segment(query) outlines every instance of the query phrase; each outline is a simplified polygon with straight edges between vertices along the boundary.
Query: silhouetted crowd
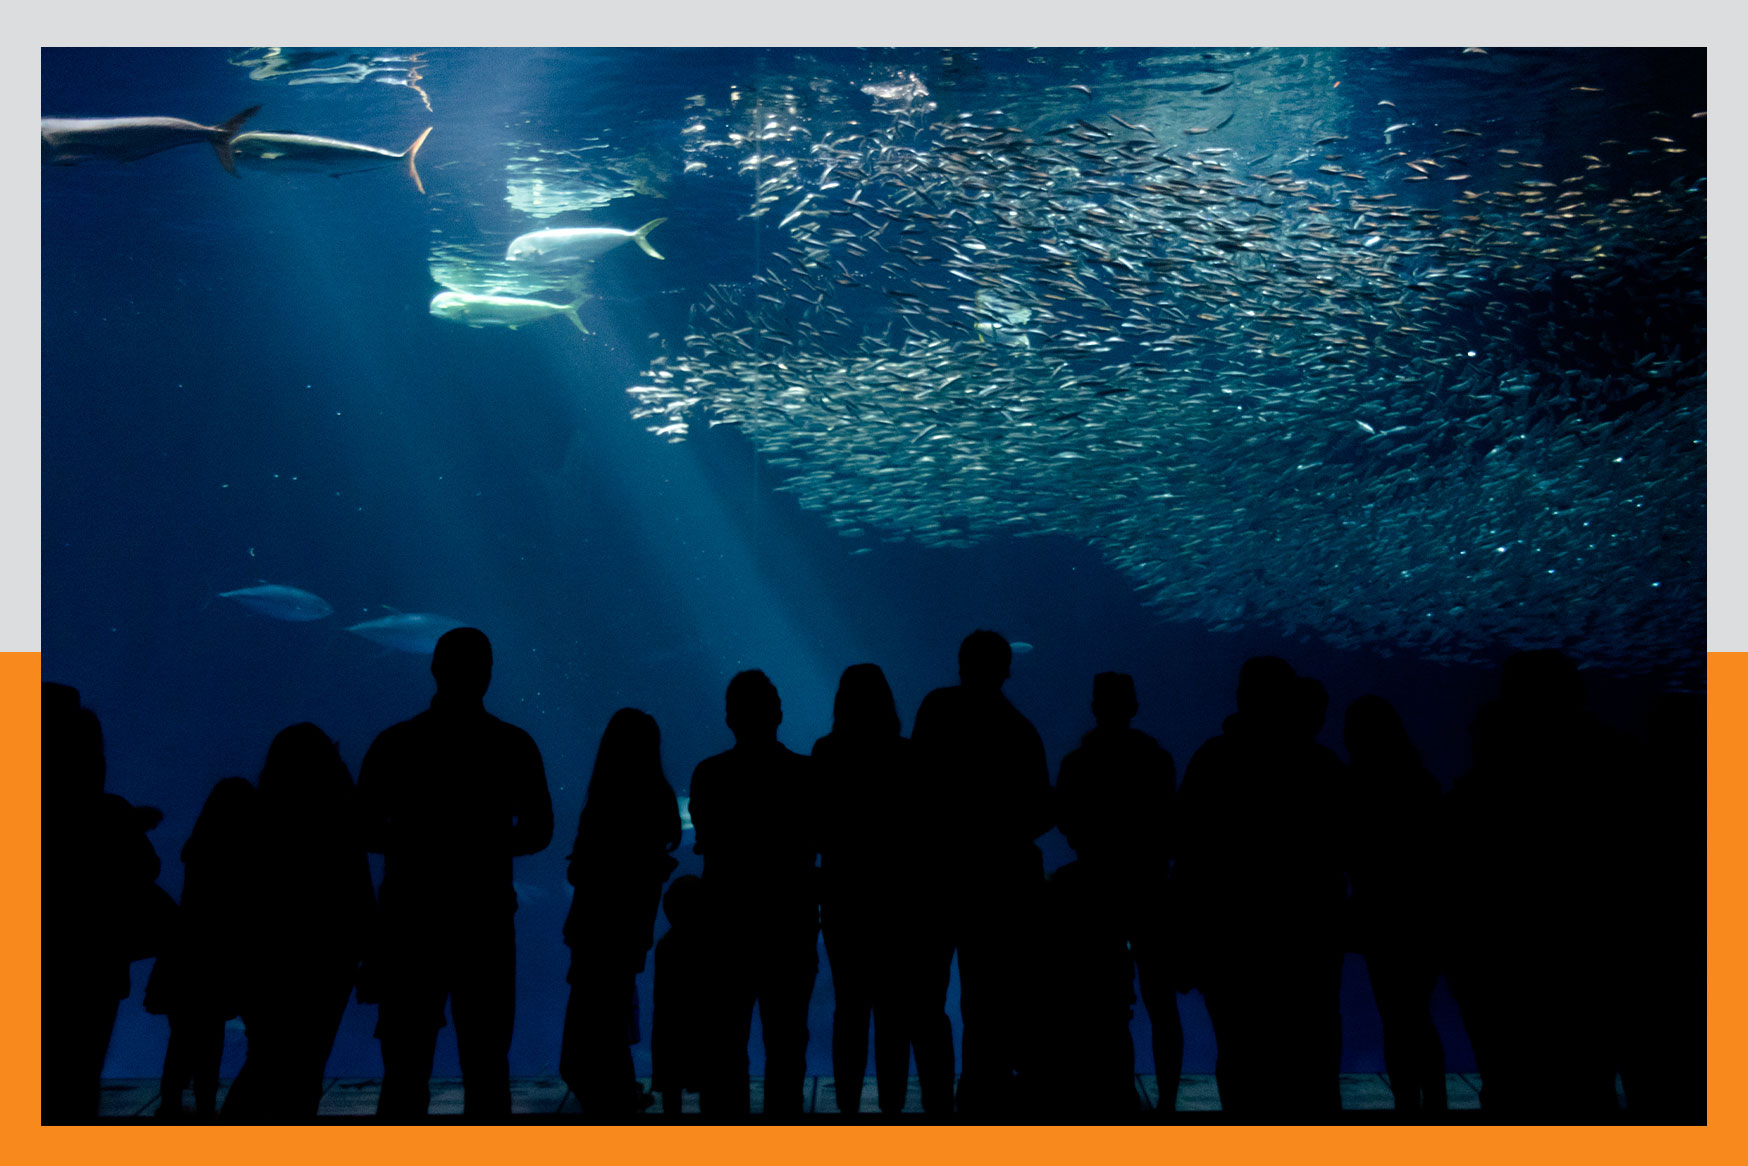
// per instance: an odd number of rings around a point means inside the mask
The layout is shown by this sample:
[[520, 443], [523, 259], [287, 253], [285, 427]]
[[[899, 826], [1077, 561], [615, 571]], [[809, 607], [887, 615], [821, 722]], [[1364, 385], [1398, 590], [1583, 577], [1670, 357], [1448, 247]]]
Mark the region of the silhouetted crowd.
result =
[[[1093, 728], [1063, 760], [1053, 788], [1041, 736], [1004, 694], [1012, 648], [1000, 634], [979, 629], [959, 646], [959, 683], [927, 694], [906, 740], [890, 686], [875, 663], [843, 671], [829, 732], [804, 756], [780, 743], [781, 699], [764, 672], [739, 672], [725, 694], [734, 747], [700, 762], [690, 779], [690, 817], [704, 874], [673, 879], [683, 826], [653, 717], [621, 708], [604, 728], [568, 864], [570, 974], [559, 1070], [588, 1118], [623, 1121], [659, 1100], [670, 1115], [692, 1089], [707, 1120], [739, 1120], [750, 1112], [748, 1044], [756, 1005], [766, 1053], [763, 1114], [780, 1122], [803, 1113], [809, 1009], [822, 936], [836, 995], [830, 1053], [842, 1112], [860, 1111], [872, 1026], [876, 1100], [883, 1115], [904, 1109], [912, 1059], [927, 1119], [1125, 1121], [1138, 1115], [1130, 1020], [1138, 991], [1151, 1020], [1161, 1111], [1174, 1110], [1184, 1047], [1176, 994], [1200, 990], [1215, 1031], [1221, 1110], [1239, 1122], [1321, 1122], [1339, 1115], [1343, 953], [1364, 956], [1383, 1030], [1386, 1071], [1400, 1116], [1433, 1121], [1447, 1108], [1445, 1055], [1430, 1007], [1437, 979], [1447, 976], [1476, 1057], [1487, 1121], [1569, 1123], [1619, 1121], [1618, 1073], [1633, 1122], [1705, 1122], [1705, 709], [1700, 696], [1659, 697], [1643, 742], [1615, 732], [1585, 710], [1576, 664], [1552, 650], [1517, 653], [1472, 724], [1473, 766], [1444, 794], [1386, 698], [1368, 694], [1345, 710], [1345, 763], [1321, 743], [1328, 693], [1275, 656], [1243, 664], [1233, 713], [1185, 766], [1131, 722], [1139, 708], [1132, 678], [1107, 671], [1092, 680]], [[160, 1115], [177, 1118], [191, 1086], [197, 1118], [282, 1123], [315, 1118], [327, 1059], [349, 999], [376, 1005], [384, 1074], [378, 1116], [401, 1123], [427, 1115], [435, 1045], [449, 1009], [470, 1121], [508, 1118], [515, 975], [513, 858], [545, 849], [555, 826], [541, 755], [531, 736], [484, 710], [493, 657], [485, 634], [462, 627], [438, 641], [430, 708], [378, 735], [353, 780], [333, 741], [307, 722], [277, 734], [256, 782], [230, 776], [212, 788], [185, 848], [181, 904], [156, 885], [161, 864], [147, 836], [162, 815], [106, 791], [102, 726], [74, 689], [48, 682], [43, 693], [43, 1120], [49, 1124], [95, 1120], [104, 1058], [132, 962], [156, 956], [143, 1003], [169, 1021]], [[629, 1050], [642, 1034], [635, 984], [654, 948], [653, 1092], [638, 1083]], [[239, 1016], [248, 1034], [245, 1064], [217, 1107], [224, 1029]], [[1077, 858], [1046, 876], [1038, 838], [1058, 826]], [[946, 1000], [958, 955], [962, 1049], [957, 1071]], [[384, 855], [381, 886], [372, 887], [370, 852]]]

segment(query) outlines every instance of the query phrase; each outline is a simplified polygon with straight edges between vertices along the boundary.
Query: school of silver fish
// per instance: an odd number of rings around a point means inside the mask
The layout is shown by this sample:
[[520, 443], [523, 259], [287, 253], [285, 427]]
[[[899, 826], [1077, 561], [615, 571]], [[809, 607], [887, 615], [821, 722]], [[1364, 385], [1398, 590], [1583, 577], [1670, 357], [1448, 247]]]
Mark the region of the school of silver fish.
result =
[[1376, 134], [1346, 130], [1261, 147], [1220, 144], [1232, 116], [1204, 98], [1191, 114], [1100, 105], [1085, 85], [1053, 114], [939, 113], [915, 74], [867, 85], [872, 114], [809, 124], [804, 88], [686, 111], [684, 173], [732, 171], [748, 183], [762, 269], [744, 284], [714, 286], [692, 309], [690, 332], [629, 388], [634, 416], [672, 442], [702, 426], [737, 425], [792, 492], [845, 535], [961, 547], [992, 536], [1069, 535], [1097, 547], [1167, 619], [1275, 627], [1295, 636], [1448, 662], [1490, 660], [1513, 646], [1557, 646], [1610, 671], [1703, 669], [1705, 594], [1705, 180], [1703, 111], [1657, 111], [1662, 130], [1600, 140], [1574, 164], [1550, 148], [1546, 160], [1497, 129], [1414, 119], [1379, 101]]

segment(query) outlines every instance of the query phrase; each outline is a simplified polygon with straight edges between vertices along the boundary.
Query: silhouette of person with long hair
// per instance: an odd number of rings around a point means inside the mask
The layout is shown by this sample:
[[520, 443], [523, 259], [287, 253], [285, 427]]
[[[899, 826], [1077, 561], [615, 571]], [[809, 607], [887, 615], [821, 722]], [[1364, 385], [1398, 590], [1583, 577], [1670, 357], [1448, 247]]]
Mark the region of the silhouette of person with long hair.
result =
[[276, 734], [257, 780], [260, 810], [254, 885], [247, 926], [254, 950], [253, 968], [246, 980], [241, 1012], [249, 1043], [245, 1061], [222, 1107], [225, 1120], [283, 1123], [313, 1120], [322, 1096], [325, 1067], [373, 932], [374, 896], [352, 777], [335, 744], [318, 726], [305, 721]]
[[1385, 1064], [1399, 1114], [1437, 1113], [1448, 1109], [1444, 1048], [1431, 1014], [1431, 999], [1440, 972], [1436, 946], [1445, 919], [1439, 907], [1442, 792], [1435, 777], [1426, 769], [1395, 708], [1381, 696], [1365, 695], [1352, 702], [1345, 715], [1344, 741], [1348, 756], [1351, 808], [1349, 816], [1350, 940], [1365, 959], [1382, 1027]]
[[1476, 714], [1473, 767], [1456, 782], [1447, 803], [1455, 854], [1448, 867], [1463, 874], [1453, 891], [1455, 924], [1449, 975], [1478, 1064], [1483, 1112], [1493, 1122], [1586, 1123], [1615, 1119], [1616, 1032], [1609, 1022], [1623, 993], [1618, 872], [1630, 852], [1624, 812], [1626, 783], [1638, 760], [1633, 744], [1586, 712], [1577, 664], [1556, 650], [1518, 652], [1505, 662], [1499, 698]]
[[932, 788], [939, 791], [948, 850], [958, 862], [949, 887], [961, 983], [962, 1065], [957, 1107], [962, 1115], [1005, 1115], [1019, 1099], [1017, 1075], [1036, 1048], [1029, 1021], [1029, 998], [1036, 991], [1035, 970], [1025, 959], [1044, 892], [1042, 853], [1034, 842], [1053, 825], [1048, 763], [1038, 731], [1000, 690], [1010, 674], [1012, 651], [1006, 638], [982, 628], [964, 638], [958, 652], [960, 684], [930, 691], [919, 708], [911, 736]]
[[835, 992], [832, 1049], [838, 1108], [845, 1113], [859, 1113], [867, 1060], [869, 1020], [873, 1019], [878, 1105], [889, 1116], [903, 1111], [911, 1052], [914, 1045], [925, 1113], [951, 1115], [954, 1066], [950, 1022], [943, 1007], [949, 983], [952, 945], [940, 892], [943, 866], [936, 805], [932, 804], [910, 742], [903, 737], [892, 691], [880, 666], [864, 662], [844, 669], [834, 702], [832, 731], [816, 741], [812, 750], [821, 791], [821, 923]]
[[479, 629], [458, 628], [439, 638], [430, 667], [438, 689], [428, 710], [377, 735], [360, 768], [358, 792], [369, 849], [386, 856], [379, 902], [379, 939], [370, 995], [380, 996], [378, 1031], [385, 1067], [378, 1115], [399, 1121], [418, 1120], [429, 1112], [429, 1082], [446, 999], [450, 1003], [465, 1091], [464, 1114], [477, 1120], [504, 1119], [510, 1112], [508, 1057], [513, 1028], [515, 980], [513, 857], [537, 853], [550, 843], [554, 815], [539, 749], [528, 733], [487, 713], [482, 703], [493, 673], [491, 643]]
[[694, 851], [701, 856], [714, 972], [714, 1065], [699, 1100], [704, 1114], [747, 1114], [750, 1104], [747, 1046], [755, 1003], [761, 1016], [766, 1057], [765, 1115], [799, 1116], [804, 1104], [808, 1006], [817, 972], [818, 916], [816, 787], [811, 759], [791, 752], [776, 739], [783, 714], [777, 690], [762, 671], [738, 672], [726, 689], [726, 721], [735, 738], [734, 748], [701, 761], [692, 775], [689, 806], [695, 833]]
[[1202, 989], [1218, 1045], [1216, 1076], [1223, 1112], [1246, 1121], [1327, 1120], [1339, 1109], [1339, 1063], [1331, 1063], [1331, 1022], [1338, 1024], [1341, 950], [1337, 929], [1347, 890], [1334, 825], [1343, 779], [1335, 756], [1310, 738], [1316, 726], [1291, 666], [1278, 657], [1253, 657], [1240, 669], [1236, 713], [1193, 755], [1178, 794], [1178, 859], [1173, 872], [1174, 900], [1190, 949], [1190, 981]]
[[1056, 790], [1056, 822], [1078, 858], [1081, 898], [1101, 929], [1129, 947], [1152, 1026], [1152, 1048], [1162, 1111], [1174, 1111], [1181, 1070], [1183, 1034], [1170, 968], [1164, 912], [1174, 824], [1176, 769], [1172, 756], [1151, 736], [1130, 726], [1139, 706], [1131, 675], [1105, 671], [1094, 676], [1092, 706], [1096, 726], [1061, 762]]
[[575, 892], [563, 932], [571, 949], [570, 988], [560, 1058], [560, 1072], [576, 1096], [585, 1116], [626, 1118], [647, 1105], [635, 1075], [628, 1044], [638, 974], [642, 972], [650, 947], [663, 884], [679, 863], [670, 855], [682, 839], [677, 799], [662, 770], [659, 726], [647, 713], [624, 707], [613, 714], [600, 741], [566, 874]]
[[236, 938], [240, 924], [256, 906], [250, 901], [256, 882], [259, 824], [258, 791], [248, 779], [233, 776], [220, 780], [209, 794], [181, 854], [185, 871], [178, 923], [172, 940], [155, 962], [145, 990], [145, 1011], [168, 1016], [170, 1032], [160, 1081], [160, 1118], [177, 1121], [183, 1116], [182, 1094], [192, 1084], [196, 1119], [210, 1121], [217, 1117], [216, 1101], [226, 1022], [241, 1014], [245, 978], [252, 968], [251, 951]]
[[704, 907], [702, 879], [694, 875], [684, 875], [671, 882], [662, 901], [670, 928], [654, 946], [654, 1015], [651, 1028], [652, 1089], [662, 1097], [664, 1116], [674, 1116], [682, 1112], [684, 1092], [703, 1089], [709, 1070], [711, 1029], [710, 940]]
[[89, 1123], [98, 1117], [103, 1066], [121, 1000], [130, 993], [130, 963], [156, 955], [174, 931], [177, 906], [156, 882], [161, 863], [146, 833], [162, 821], [160, 810], [134, 806], [118, 795], [105, 791], [106, 761], [101, 723], [70, 686], [44, 682], [42, 757], [42, 1103], [44, 1124]]

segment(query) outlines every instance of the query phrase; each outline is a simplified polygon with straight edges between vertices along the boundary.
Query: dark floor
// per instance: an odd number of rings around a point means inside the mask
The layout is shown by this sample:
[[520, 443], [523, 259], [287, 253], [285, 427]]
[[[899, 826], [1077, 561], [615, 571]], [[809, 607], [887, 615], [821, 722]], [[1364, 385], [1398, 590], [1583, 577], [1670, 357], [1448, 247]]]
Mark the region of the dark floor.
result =
[[[512, 1081], [513, 1112], [533, 1116], [578, 1114], [578, 1106], [562, 1080], [555, 1078], [520, 1078]], [[380, 1079], [329, 1079], [318, 1113], [325, 1118], [370, 1117], [376, 1111]], [[159, 1086], [156, 1080], [106, 1079], [101, 1114], [107, 1118], [151, 1117], [159, 1110]], [[1394, 1107], [1387, 1080], [1380, 1074], [1347, 1074], [1342, 1077], [1343, 1110], [1377, 1115]], [[1221, 1109], [1212, 1075], [1192, 1075], [1182, 1078], [1177, 1105], [1178, 1112], [1213, 1114]], [[1449, 1074], [1447, 1078], [1451, 1109], [1459, 1114], [1479, 1111], [1478, 1078], [1475, 1074]], [[806, 1114], [838, 1115], [835, 1080], [829, 1076], [806, 1080]], [[460, 1115], [463, 1096], [460, 1079], [437, 1079], [432, 1081], [432, 1115]], [[1158, 1110], [1157, 1078], [1148, 1075], [1135, 1078], [1143, 1114]], [[912, 1077], [904, 1112], [922, 1114], [918, 1079]], [[751, 1089], [752, 1113], [763, 1112], [763, 1080], [754, 1078]], [[877, 1114], [872, 1079], [863, 1088], [862, 1113]], [[697, 1114], [697, 1094], [686, 1094], [684, 1113]], [[641, 1120], [660, 1120], [659, 1105]], [[229, 1083], [220, 1085], [220, 1104]], [[191, 1107], [192, 1097], [184, 1097], [184, 1108]]]

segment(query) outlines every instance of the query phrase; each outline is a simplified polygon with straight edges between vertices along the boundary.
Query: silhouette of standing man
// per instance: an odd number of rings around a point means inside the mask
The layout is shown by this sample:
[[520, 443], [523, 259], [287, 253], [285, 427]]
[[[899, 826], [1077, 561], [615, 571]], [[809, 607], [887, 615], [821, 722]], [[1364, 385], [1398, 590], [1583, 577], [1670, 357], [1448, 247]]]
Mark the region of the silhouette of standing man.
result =
[[804, 1107], [808, 1008], [816, 977], [819, 922], [818, 850], [813, 761], [782, 746], [776, 735], [783, 716], [778, 692], [763, 671], [738, 672], [726, 692], [726, 721], [735, 738], [735, 747], [699, 762], [689, 783], [695, 852], [705, 860], [702, 882], [710, 936], [714, 1002], [711, 1065], [700, 1098], [701, 1110], [710, 1115], [746, 1115], [751, 1107], [747, 1051], [755, 1002], [761, 1016], [766, 1057], [765, 1116], [799, 1117]]
[[553, 833], [553, 813], [541, 756], [530, 735], [484, 711], [483, 699], [492, 675], [490, 640], [478, 629], [459, 627], [440, 637], [430, 666], [438, 689], [428, 710], [377, 735], [361, 766], [357, 791], [369, 848], [386, 856], [380, 898], [381, 946], [372, 975], [385, 1070], [378, 1115], [405, 1122], [426, 1116], [437, 1034], [444, 1023], [444, 1000], [450, 1001], [465, 1092], [464, 1114], [471, 1118], [506, 1118], [510, 1112], [508, 1057], [514, 1014], [515, 966], [513, 856], [535, 854], [547, 846]]
[[966, 637], [958, 650], [960, 685], [933, 690], [922, 702], [914, 722], [912, 743], [942, 800], [946, 842], [959, 862], [949, 890], [961, 979], [962, 1067], [958, 1101], [960, 1114], [990, 1115], [1010, 1109], [1017, 1099], [1015, 1075], [1028, 1048], [1034, 1045], [1027, 998], [1034, 976], [1024, 957], [1026, 929], [1036, 926], [1045, 890], [1042, 855], [1034, 841], [1053, 825], [1048, 764], [1040, 736], [1026, 717], [1000, 692], [1011, 667], [1012, 649], [1000, 633], [979, 629]]
[[[1175, 1111], [1183, 1051], [1183, 1031], [1170, 973], [1163, 900], [1171, 853], [1176, 776], [1175, 759], [1154, 738], [1129, 724], [1140, 708], [1132, 676], [1125, 673], [1105, 672], [1095, 675], [1091, 708], [1098, 725], [1062, 760], [1056, 791], [1056, 823], [1077, 855], [1091, 916], [1076, 922], [1120, 946], [1127, 941], [1151, 1024], [1161, 1112]], [[1134, 1075], [1133, 1051], [1124, 1078]], [[1133, 1093], [1132, 1082], [1126, 1080], [1127, 1096]]]
[[1330, 1120], [1340, 1110], [1338, 1049], [1332, 1045], [1339, 1008], [1341, 951], [1336, 931], [1346, 894], [1346, 877], [1333, 824], [1345, 777], [1338, 759], [1310, 736], [1317, 724], [1304, 698], [1312, 691], [1282, 658], [1259, 655], [1246, 661], [1240, 670], [1236, 713], [1191, 758], [1178, 794], [1174, 911], [1188, 939], [1190, 967], [1184, 976], [1202, 990], [1217, 1041], [1216, 1078], [1223, 1111], [1232, 1119], [1253, 1122]]
[[176, 905], [156, 884], [161, 862], [146, 834], [163, 818], [158, 809], [134, 805], [105, 788], [107, 770], [101, 724], [95, 712], [81, 704], [78, 690], [52, 682], [43, 684], [42, 825], [42, 1123], [90, 1123], [98, 1119], [103, 1066], [120, 1004], [130, 993], [130, 963], [156, 954], [176, 924]]

